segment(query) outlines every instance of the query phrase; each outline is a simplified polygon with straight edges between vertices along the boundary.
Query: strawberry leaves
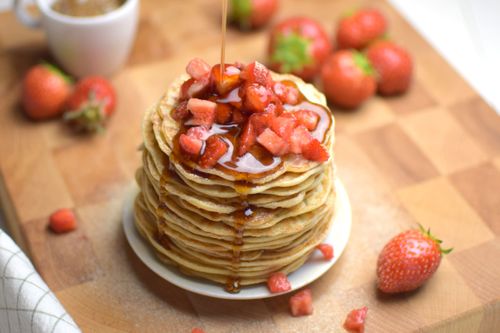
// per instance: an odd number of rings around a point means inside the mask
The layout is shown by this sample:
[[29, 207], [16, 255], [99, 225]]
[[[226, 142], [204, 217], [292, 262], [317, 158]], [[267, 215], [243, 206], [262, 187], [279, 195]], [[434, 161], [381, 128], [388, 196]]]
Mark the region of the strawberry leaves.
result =
[[271, 56], [271, 60], [276, 63], [281, 63], [281, 72], [288, 73], [295, 71], [300, 71], [304, 67], [311, 64], [313, 60], [311, 56], [309, 48], [311, 43], [307, 38], [295, 33], [290, 33], [286, 35], [281, 34], [277, 36], [277, 40], [275, 50]]

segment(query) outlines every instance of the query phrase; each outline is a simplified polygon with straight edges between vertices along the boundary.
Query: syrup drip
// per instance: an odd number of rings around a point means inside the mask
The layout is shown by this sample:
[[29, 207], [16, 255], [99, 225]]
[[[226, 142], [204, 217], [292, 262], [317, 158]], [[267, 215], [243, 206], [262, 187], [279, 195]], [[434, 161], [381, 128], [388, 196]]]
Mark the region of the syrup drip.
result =
[[226, 37], [227, 19], [228, 4], [228, 0], [222, 0], [222, 31], [221, 46], [220, 73], [222, 80], [224, 79], [224, 71], [225, 65], [224, 67], [225, 61], [225, 41]]

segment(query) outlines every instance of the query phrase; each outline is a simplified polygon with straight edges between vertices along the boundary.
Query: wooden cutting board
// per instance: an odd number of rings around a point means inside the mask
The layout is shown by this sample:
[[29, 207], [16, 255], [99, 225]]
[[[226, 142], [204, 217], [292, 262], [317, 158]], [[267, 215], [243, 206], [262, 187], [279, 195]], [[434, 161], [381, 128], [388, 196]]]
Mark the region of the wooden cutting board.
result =
[[[37, 124], [26, 120], [19, 108], [20, 80], [26, 69], [48, 54], [43, 34], [23, 28], [10, 13], [0, 15], [0, 158], [2, 207], [13, 235], [29, 254], [40, 272], [77, 323], [87, 332], [149, 331], [168, 332], [188, 332], [196, 325], [210, 332], [342, 332], [341, 325], [349, 309], [367, 305], [369, 310], [366, 332], [499, 332], [500, 325], [500, 118], [456, 72], [384, 1], [356, 2], [380, 8], [389, 17], [391, 37], [411, 51], [416, 63], [416, 76], [410, 92], [402, 97], [372, 99], [358, 111], [346, 113], [333, 109], [337, 120], [336, 160], [341, 178], [347, 188], [353, 206], [353, 231], [347, 250], [333, 269], [311, 285], [314, 296], [314, 315], [293, 319], [288, 312], [288, 296], [264, 300], [237, 302], [212, 299], [186, 292], [162, 280], [143, 265], [128, 246], [122, 231], [121, 214], [124, 195], [140, 162], [140, 123], [144, 110], [158, 99], [173, 78], [182, 72], [187, 61], [196, 55], [214, 63], [218, 60], [219, 40], [219, 6], [217, 1], [149, 1], [143, 0], [138, 37], [128, 66], [113, 78], [119, 97], [119, 106], [106, 134], [89, 137], [74, 135], [58, 121]], [[376, 258], [384, 243], [399, 231], [415, 226], [417, 222], [429, 227], [455, 250], [443, 260], [435, 277], [421, 289], [408, 295], [392, 297], [378, 295], [374, 286]], [[351, 1], [283, 0], [279, 18], [301, 13], [316, 18], [331, 32], [339, 14], [355, 6]], [[242, 33], [230, 30], [227, 53], [230, 60], [265, 60], [266, 32]], [[72, 207], [78, 215], [80, 229], [69, 234], [56, 236], [47, 230], [47, 216], [60, 207]]]

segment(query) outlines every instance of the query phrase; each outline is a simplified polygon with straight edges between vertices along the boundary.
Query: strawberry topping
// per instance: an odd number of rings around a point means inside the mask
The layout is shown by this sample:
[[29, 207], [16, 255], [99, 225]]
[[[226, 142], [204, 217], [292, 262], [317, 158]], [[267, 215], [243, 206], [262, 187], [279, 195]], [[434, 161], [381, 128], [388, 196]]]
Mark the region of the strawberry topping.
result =
[[257, 137], [257, 141], [275, 156], [281, 156], [288, 153], [289, 146], [288, 143], [275, 133], [271, 129], [267, 128]]
[[298, 122], [303, 125], [310, 131], [311, 131], [315, 130], [319, 121], [319, 115], [313, 111], [307, 110], [300, 110], [293, 113]]
[[219, 124], [225, 124], [231, 121], [232, 117], [232, 109], [230, 105], [226, 104], [218, 103], [216, 109], [215, 122]]
[[289, 140], [290, 144], [290, 152], [297, 154], [301, 154], [302, 152], [302, 147], [308, 144], [313, 140], [313, 138], [309, 131], [302, 125], [301, 125], [294, 129], [294, 130]]
[[270, 103], [271, 99], [270, 91], [262, 85], [257, 84], [253, 84], [247, 85], [244, 91], [245, 93], [245, 99], [244, 103], [246, 108], [247, 108], [252, 112], [264, 112], [269, 103]]
[[277, 293], [289, 291], [291, 288], [290, 282], [288, 281], [287, 277], [284, 273], [280, 272], [276, 272], [278, 273], [274, 273], [268, 278], [267, 283], [268, 288], [271, 293]]
[[251, 121], [247, 122], [244, 128], [240, 137], [240, 143], [238, 152], [238, 156], [242, 156], [247, 153], [256, 142], [256, 136], [257, 136], [253, 125]]
[[190, 114], [189, 110], [187, 108], [187, 101], [182, 101], [184, 102], [181, 102], [176, 106], [171, 115], [174, 120], [178, 121], [182, 121], [187, 118]]
[[282, 116], [274, 118], [271, 124], [271, 129], [282, 138], [286, 140], [288, 140], [292, 134], [297, 124], [297, 122], [294, 118], [284, 117], [280, 117]]
[[328, 153], [317, 139], [313, 139], [307, 144], [302, 146], [302, 155], [307, 159], [312, 161], [323, 162], [327, 161], [329, 159], [329, 155]]
[[192, 155], [197, 156], [200, 154], [203, 144], [203, 140], [199, 139], [195, 137], [184, 134], [181, 134], [179, 138], [179, 143], [181, 148], [187, 153]]
[[186, 71], [193, 79], [198, 80], [205, 78], [210, 74], [211, 68], [209, 64], [208, 64], [203, 60], [199, 58], [193, 58], [188, 64], [186, 68]]
[[217, 134], [208, 138], [206, 145], [205, 151], [202, 156], [200, 162], [200, 166], [203, 168], [211, 168], [216, 165], [219, 159], [227, 152], [228, 148], [227, 144]]
[[190, 98], [187, 104], [188, 109], [194, 116], [184, 124], [189, 125], [193, 125], [197, 126], [198, 125], [202, 126], [211, 127], [215, 120], [216, 107], [217, 107], [216, 103], [210, 101], [194, 98]]
[[310, 289], [306, 288], [292, 296], [289, 300], [289, 304], [291, 312], [293, 316], [302, 316], [311, 315], [313, 312], [312, 298], [312, 294]]
[[272, 83], [271, 75], [268, 69], [262, 64], [258, 62], [253, 62], [245, 67], [241, 74], [242, 79], [243, 79], [250, 83], [255, 83], [266, 87], [270, 87]]

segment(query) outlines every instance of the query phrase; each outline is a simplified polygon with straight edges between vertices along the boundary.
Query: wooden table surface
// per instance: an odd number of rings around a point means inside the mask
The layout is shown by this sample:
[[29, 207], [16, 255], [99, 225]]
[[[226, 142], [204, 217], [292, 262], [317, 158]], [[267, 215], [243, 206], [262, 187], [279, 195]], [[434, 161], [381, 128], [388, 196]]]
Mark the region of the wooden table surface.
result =
[[[358, 111], [347, 113], [334, 110], [337, 123], [336, 159], [340, 175], [350, 195], [353, 211], [353, 227], [351, 239], [341, 259], [328, 273], [311, 285], [315, 310], [312, 316], [293, 319], [288, 312], [288, 296], [264, 300], [237, 302], [211, 299], [186, 292], [162, 280], [140, 262], [126, 242], [121, 225], [121, 214], [124, 195], [140, 162], [140, 122], [145, 109], [157, 100], [173, 78], [182, 72], [187, 61], [196, 55], [214, 63], [218, 60], [219, 38], [219, 4], [215, 1], [197, 0], [143, 1], [138, 37], [127, 67], [113, 78], [119, 97], [118, 109], [106, 134], [88, 137], [74, 135], [58, 121], [36, 124], [23, 117], [19, 106], [20, 80], [26, 69], [49, 54], [43, 34], [23, 28], [10, 13], [0, 14], [0, 159], [2, 208], [14, 237], [30, 255], [39, 271], [75, 320], [85, 332], [149, 331], [168, 332], [188, 332], [196, 325], [210, 332], [342, 332], [341, 324], [350, 309], [367, 304], [369, 311], [366, 332], [500, 332], [500, 118], [456, 72], [384, 1], [369, 1], [389, 16], [391, 37], [411, 51], [416, 61], [415, 79], [410, 92], [404, 96], [386, 99], [374, 98]], [[384, 243], [399, 231], [415, 226], [417, 222], [429, 227], [455, 250], [443, 260], [436, 276], [420, 290], [405, 296], [384, 297], [377, 294], [374, 286], [376, 258]], [[284, 0], [279, 18], [301, 13], [318, 19], [331, 32], [338, 16], [353, 5], [352, 1]], [[227, 51], [230, 60], [265, 60], [266, 31], [243, 34], [230, 30]], [[47, 230], [47, 216], [60, 207], [73, 207], [78, 215], [79, 230], [58, 237]]]

